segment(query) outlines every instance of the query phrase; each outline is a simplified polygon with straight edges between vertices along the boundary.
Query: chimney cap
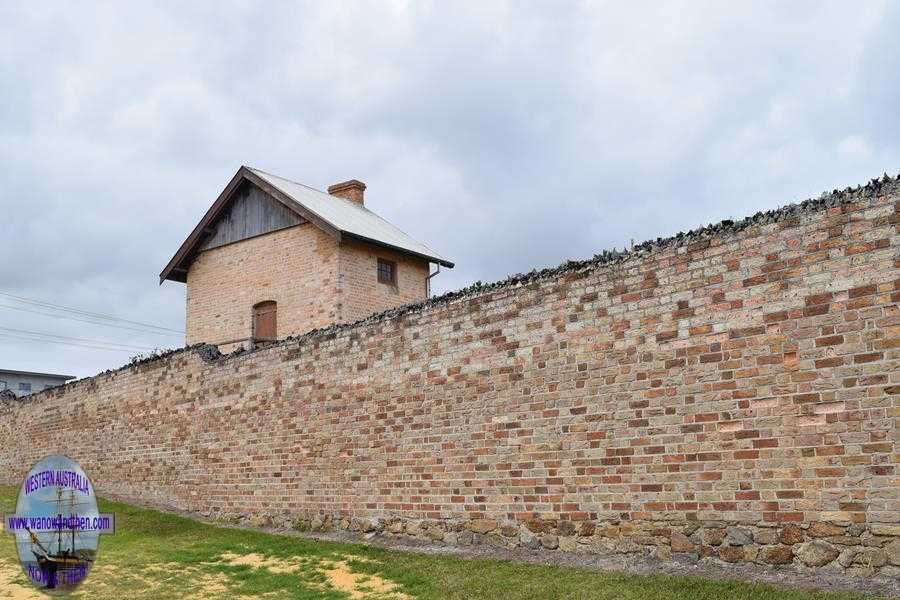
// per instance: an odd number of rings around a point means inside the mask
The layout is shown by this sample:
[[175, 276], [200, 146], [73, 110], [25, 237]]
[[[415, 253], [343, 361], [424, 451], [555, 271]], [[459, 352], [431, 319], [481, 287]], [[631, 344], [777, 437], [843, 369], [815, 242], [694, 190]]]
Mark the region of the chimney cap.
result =
[[329, 194], [334, 195], [339, 192], [346, 190], [357, 190], [364, 191], [366, 188], [366, 184], [356, 179], [352, 179], [329, 186], [327, 190]]
[[328, 194], [348, 200], [356, 203], [362, 205], [364, 204], [364, 193], [366, 186], [364, 183], [355, 179], [337, 183], [328, 187]]

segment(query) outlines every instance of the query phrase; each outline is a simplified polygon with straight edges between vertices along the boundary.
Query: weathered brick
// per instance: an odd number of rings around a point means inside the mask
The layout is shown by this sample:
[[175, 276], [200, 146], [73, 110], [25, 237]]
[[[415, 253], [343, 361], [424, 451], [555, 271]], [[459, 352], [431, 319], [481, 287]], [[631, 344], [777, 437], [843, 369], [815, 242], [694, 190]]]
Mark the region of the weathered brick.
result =
[[[473, 544], [493, 540], [548, 551], [570, 548], [576, 535], [601, 540], [624, 553], [647, 544], [729, 560], [790, 564], [804, 541], [858, 540], [869, 525], [873, 535], [887, 537], [900, 525], [896, 502], [898, 358], [900, 320], [890, 290], [899, 291], [897, 251], [876, 251], [893, 226], [872, 227], [895, 202], [882, 194], [808, 211], [791, 222], [743, 228], [686, 252], [686, 243], [659, 246], [604, 264], [586, 264], [482, 287], [370, 319], [207, 362], [193, 348], [34, 395], [25, 402], [0, 402], [0, 481], [15, 484], [33, 462], [49, 452], [68, 451], [87, 469], [101, 494], [197, 512], [329, 519], [337, 527], [382, 518], [385, 532]], [[249, 327], [249, 305], [265, 298], [256, 267], [285, 276], [277, 322], [299, 331], [359, 318], [422, 296], [422, 290], [353, 301], [335, 291], [338, 274], [371, 273], [371, 257], [344, 261], [332, 241], [292, 237], [302, 226], [251, 240], [255, 255], [203, 252], [195, 262], [197, 295], [188, 299], [191, 341], [206, 339], [217, 317], [240, 333]], [[268, 244], [277, 242], [310, 264], [266, 265]], [[310, 301], [309, 265], [323, 271], [331, 287], [320, 303]], [[722, 540], [726, 527], [753, 529], [755, 544], [738, 547]], [[229, 261], [244, 261], [240, 274], [228, 268]], [[872, 250], [846, 255], [869, 243]], [[850, 309], [848, 298], [867, 305]]]
[[834, 346], [842, 344], [844, 341], [844, 335], [833, 335], [831, 336], [826, 336], [816, 339], [815, 343], [817, 347]]
[[[277, 305], [277, 330], [279, 339], [336, 323], [355, 321], [375, 312], [426, 298], [427, 261], [358, 242], [338, 242], [311, 223], [307, 223], [201, 252], [192, 263], [187, 273], [186, 344], [217, 343], [248, 338], [252, 335], [252, 307], [262, 301], [275, 301]], [[379, 257], [396, 262], [397, 286], [377, 282], [377, 261]], [[223, 346], [223, 351], [233, 349], [235, 344]]]

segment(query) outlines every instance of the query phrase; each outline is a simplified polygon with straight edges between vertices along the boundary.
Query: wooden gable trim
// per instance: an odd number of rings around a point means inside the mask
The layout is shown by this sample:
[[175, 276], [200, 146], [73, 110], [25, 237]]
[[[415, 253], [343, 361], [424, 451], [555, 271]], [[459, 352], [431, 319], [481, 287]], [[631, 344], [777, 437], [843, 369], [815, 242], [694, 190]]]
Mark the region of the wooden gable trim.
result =
[[182, 264], [202, 238], [206, 231], [211, 229], [212, 222], [225, 205], [244, 177], [242, 167], [232, 178], [213, 204], [204, 215], [201, 220], [192, 231], [160, 274], [160, 284], [166, 280], [186, 282], [187, 267]]
[[278, 201], [249, 181], [245, 181], [236, 188], [229, 201], [214, 220], [211, 230], [204, 230], [207, 234], [202, 237], [194, 251], [194, 261], [200, 253], [247, 239], [271, 233], [309, 222], [293, 210]]
[[243, 165], [232, 178], [228, 184], [192, 231], [160, 274], [160, 284], [168, 280], [186, 283], [188, 264], [205, 235], [209, 235], [214, 221], [225, 207], [240, 184], [245, 180], [250, 182], [304, 219], [312, 223], [340, 242], [341, 232], [335, 227], [256, 175]]
[[301, 204], [248, 169], [242, 167], [246, 172], [246, 179], [283, 204], [301, 217], [312, 223], [339, 242], [341, 241], [341, 231], [315, 213], [312, 212]]

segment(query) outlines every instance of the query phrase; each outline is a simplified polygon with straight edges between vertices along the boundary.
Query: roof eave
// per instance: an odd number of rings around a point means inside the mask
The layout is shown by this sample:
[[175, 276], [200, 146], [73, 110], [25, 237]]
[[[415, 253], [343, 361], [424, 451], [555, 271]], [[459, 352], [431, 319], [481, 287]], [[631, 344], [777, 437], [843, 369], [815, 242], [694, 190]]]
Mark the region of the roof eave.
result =
[[[178, 281], [184, 283], [186, 279], [187, 270], [182, 264], [189, 256], [200, 240], [204, 230], [218, 214], [233, 192], [250, 171], [245, 166], [241, 166], [217, 198], [185, 240], [160, 274], [160, 285], [166, 280]], [[184, 272], [182, 276], [172, 275], [176, 270]]]
[[342, 230], [342, 234], [348, 238], [353, 239], [382, 247], [401, 253], [414, 256], [450, 268], [454, 268], [455, 264], [452, 262], [440, 257], [428, 255], [397, 246], [378, 240], [350, 232]]
[[297, 214], [318, 227], [334, 238], [339, 242], [341, 238], [341, 232], [329, 223], [277, 188], [258, 176], [253, 170], [245, 166], [241, 166], [210, 208], [182, 244], [178, 250], [160, 274], [160, 285], [167, 280], [186, 283], [187, 275], [187, 267], [184, 263], [188, 260], [198, 244], [202, 241], [202, 237], [206, 229], [216, 218], [241, 182], [246, 180], [255, 185]]
[[206, 230], [219, 214], [239, 184], [245, 180], [253, 184], [297, 214], [312, 223], [339, 242], [345, 236], [406, 254], [422, 258], [452, 269], [455, 264], [443, 258], [421, 253], [339, 229], [272, 184], [261, 177], [248, 167], [241, 166], [197, 225], [192, 231], [160, 274], [160, 285], [167, 280], [183, 283], [187, 283], [188, 262]]

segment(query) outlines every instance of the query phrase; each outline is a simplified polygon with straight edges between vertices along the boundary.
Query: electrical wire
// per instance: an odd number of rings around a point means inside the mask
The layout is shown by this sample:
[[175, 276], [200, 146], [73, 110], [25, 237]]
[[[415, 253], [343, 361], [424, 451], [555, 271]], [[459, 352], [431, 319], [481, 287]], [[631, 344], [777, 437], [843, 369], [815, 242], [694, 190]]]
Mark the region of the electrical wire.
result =
[[183, 334], [184, 331], [126, 319], [102, 313], [97, 313], [84, 310], [20, 296], [8, 292], [0, 291], [0, 296], [4, 296], [24, 303], [38, 306], [49, 309], [67, 312], [89, 317], [144, 327], [162, 331]]
[[26, 330], [4, 327], [0, 327], [0, 332], [7, 332], [11, 335], [27, 335], [25, 336], [44, 338], [50, 340], [54, 340], [71, 341], [80, 343], [97, 344], [105, 346], [116, 347], [133, 350], [153, 350], [151, 348], [134, 344], [126, 344], [104, 340], [98, 340], [61, 335], [50, 333]]
[[184, 332], [175, 333], [171, 333], [163, 331], [156, 331], [148, 329], [144, 329], [111, 323], [106, 323], [94, 320], [80, 318], [76, 316], [63, 314], [56, 314], [34, 310], [27, 308], [0, 304], [0, 309], [8, 309], [57, 318], [66, 319], [95, 325], [148, 334], [178, 337], [184, 336]]
[[0, 333], [0, 339], [23, 341], [35, 343], [61, 345], [117, 352], [126, 353], [131, 353], [136, 351], [122, 348], [105, 347], [101, 346], [56, 340], [32, 338], [10, 334]]

